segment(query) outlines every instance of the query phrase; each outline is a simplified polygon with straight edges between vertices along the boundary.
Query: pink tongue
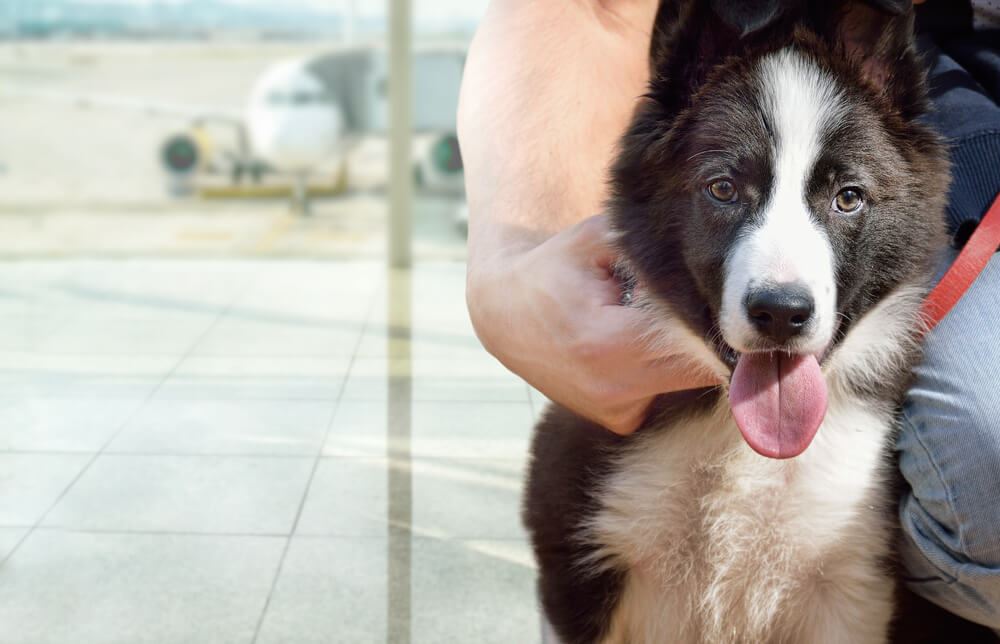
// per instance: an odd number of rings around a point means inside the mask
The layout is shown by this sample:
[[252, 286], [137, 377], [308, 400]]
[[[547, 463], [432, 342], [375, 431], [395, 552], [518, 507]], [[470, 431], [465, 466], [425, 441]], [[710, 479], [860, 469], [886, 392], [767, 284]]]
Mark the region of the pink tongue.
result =
[[808, 447], [815, 435], [826, 413], [827, 397], [826, 385], [816, 358], [810, 355], [791, 355], [776, 353], [742, 354], [732, 376], [729, 396], [733, 416], [744, 438], [751, 448], [763, 456], [781, 459], [798, 456]]

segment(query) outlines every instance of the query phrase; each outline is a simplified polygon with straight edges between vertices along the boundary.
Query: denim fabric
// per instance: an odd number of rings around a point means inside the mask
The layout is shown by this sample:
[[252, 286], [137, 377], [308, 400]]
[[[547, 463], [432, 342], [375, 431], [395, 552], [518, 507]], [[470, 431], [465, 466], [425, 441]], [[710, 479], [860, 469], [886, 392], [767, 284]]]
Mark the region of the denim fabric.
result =
[[[911, 488], [901, 498], [900, 513], [903, 530], [902, 559], [913, 591], [965, 618], [1000, 629], [1000, 255], [996, 255], [960, 302], [925, 340], [926, 353], [904, 405], [902, 427], [898, 440], [901, 472]], [[956, 252], [949, 250], [944, 265], [949, 265]]]
[[1000, 31], [990, 33], [966, 34], [954, 39], [932, 39], [927, 33], [920, 38], [920, 47], [928, 66], [928, 78], [932, 108], [926, 119], [948, 142], [952, 164], [952, 178], [946, 211], [949, 230], [960, 241], [967, 237], [974, 225], [982, 218], [1000, 187], [1000, 111], [999, 98], [983, 86], [1000, 85], [1000, 60], [997, 48], [1000, 41]]

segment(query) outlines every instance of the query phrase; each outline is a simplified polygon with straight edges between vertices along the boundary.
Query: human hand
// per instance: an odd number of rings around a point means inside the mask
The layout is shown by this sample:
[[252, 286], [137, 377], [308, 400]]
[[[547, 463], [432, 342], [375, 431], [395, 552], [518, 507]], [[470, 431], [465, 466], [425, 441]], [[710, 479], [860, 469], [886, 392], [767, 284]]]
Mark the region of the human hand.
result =
[[475, 330], [488, 351], [549, 398], [619, 434], [629, 434], [640, 426], [655, 395], [663, 393], [719, 384], [711, 375], [690, 370], [690, 363], [655, 351], [641, 339], [651, 323], [646, 312], [620, 305], [620, 285], [612, 273], [615, 257], [606, 216], [594, 216], [556, 235], [532, 249], [494, 263], [469, 276], [467, 299]]

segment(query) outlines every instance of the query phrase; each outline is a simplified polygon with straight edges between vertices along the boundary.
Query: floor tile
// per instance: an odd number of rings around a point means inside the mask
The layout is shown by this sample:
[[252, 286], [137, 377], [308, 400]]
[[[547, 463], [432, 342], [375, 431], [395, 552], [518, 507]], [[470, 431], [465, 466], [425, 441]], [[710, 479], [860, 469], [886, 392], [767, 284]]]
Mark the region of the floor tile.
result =
[[137, 452], [163, 454], [301, 455], [314, 455], [319, 452], [335, 406], [334, 402], [281, 400], [183, 400], [156, 398], [143, 406], [108, 448], [107, 452]]
[[297, 399], [337, 400], [350, 363], [350, 357], [306, 358], [228, 356], [190, 356], [181, 363], [157, 392], [158, 398], [252, 398], [290, 400]]
[[460, 642], [529, 644], [540, 641], [534, 589], [534, 570], [526, 544], [522, 542], [460, 541], [424, 539], [397, 541], [377, 539], [327, 538], [294, 538], [260, 632], [260, 644], [410, 641], [415, 643]]
[[382, 459], [323, 458], [319, 463], [308, 493], [296, 531], [300, 535], [349, 536], [353, 537], [376, 536], [385, 536], [387, 532], [388, 476], [387, 461]]
[[30, 528], [0, 528], [0, 562], [8, 556], [27, 533]]
[[72, 320], [40, 343], [40, 352], [61, 354], [94, 353], [107, 354], [157, 354], [180, 355], [186, 353], [214, 322], [215, 316], [165, 315], [137, 320], [95, 317]]
[[362, 282], [353, 285], [349, 280], [338, 284], [308, 287], [298, 284], [291, 286], [288, 282], [265, 285], [257, 285], [237, 299], [226, 311], [226, 320], [234, 322], [262, 323], [277, 327], [288, 327], [354, 329], [368, 320], [375, 285]]
[[41, 454], [9, 454], [0, 454], [0, 526], [30, 526], [35, 524], [62, 494], [92, 457], [85, 455]]
[[48, 311], [29, 311], [21, 310], [14, 313], [3, 313], [4, 303], [5, 298], [0, 294], [0, 330], [0, 350], [7, 351], [16, 351], [33, 352], [37, 351], [49, 337], [67, 323], [65, 316], [55, 315]]
[[118, 400], [109, 398], [54, 398], [26, 397], [0, 408], [0, 451], [64, 451], [95, 452], [100, 450], [142, 403], [141, 399]]
[[535, 594], [535, 572], [527, 544], [516, 541], [455, 541], [414, 538], [411, 555], [411, 577], [412, 592], [409, 609], [412, 628], [411, 642], [467, 642], [507, 644], [514, 642], [528, 644], [540, 641], [539, 619]]
[[[358, 456], [381, 457], [387, 454], [429, 458], [522, 459], [526, 453], [534, 422], [528, 402], [483, 402], [405, 401], [394, 403], [393, 426], [389, 425], [388, 406], [359, 401], [344, 401], [338, 407], [323, 452], [326, 456]], [[410, 416], [396, 410], [396, 403], [402, 409], [410, 409]]]
[[358, 357], [352, 361], [350, 369], [344, 388], [342, 399], [346, 401], [362, 401], [378, 403], [385, 400], [388, 395], [389, 382], [390, 378], [405, 379], [408, 383], [412, 378], [412, 369], [409, 361], [392, 361], [385, 358], [362, 358]]
[[76, 642], [91, 644], [246, 643], [251, 640], [284, 547], [284, 538], [92, 534], [37, 530], [5, 564], [0, 575], [0, 623], [3, 627], [0, 643], [65, 644]]
[[[442, 538], [479, 539], [522, 539], [526, 536], [520, 520], [522, 485], [524, 474], [523, 460], [494, 461], [483, 459], [418, 459], [408, 464], [412, 471], [412, 529], [415, 534]], [[406, 467], [401, 463], [395, 463], [396, 468]]]
[[414, 457], [453, 458], [520, 459], [526, 454], [533, 425], [530, 405], [526, 402], [413, 402], [412, 408], [410, 448]]
[[524, 381], [504, 368], [499, 362], [486, 354], [477, 358], [460, 361], [452, 360], [417, 358], [410, 361], [381, 358], [355, 358], [344, 391], [344, 400], [384, 400], [388, 397], [389, 376], [410, 377], [413, 400], [423, 401], [501, 401], [524, 402], [528, 400]]
[[375, 403], [368, 401], [354, 401], [342, 400], [338, 405], [322, 452], [324, 456], [371, 457], [380, 458], [387, 455], [388, 415], [387, 406], [383, 403]]
[[[525, 537], [519, 518], [523, 469], [521, 461], [419, 459], [414, 461], [373, 459], [323, 458], [320, 463], [310, 489], [297, 530], [298, 535], [349, 536], [385, 536], [390, 523], [421, 536], [444, 538], [508, 539]], [[395, 507], [390, 508], [390, 479], [396, 491]]]
[[203, 262], [190, 260], [182, 262], [161, 262], [142, 260], [130, 265], [123, 263], [115, 270], [109, 270], [106, 263], [89, 264], [74, 262], [79, 268], [72, 274], [49, 283], [47, 293], [53, 300], [49, 305], [55, 310], [77, 314], [87, 318], [130, 319], [136, 320], [162, 318], [175, 315], [208, 316], [213, 320], [253, 279], [256, 271], [253, 264], [234, 262]]
[[387, 540], [383, 539], [359, 538], [328, 539], [293, 538], [259, 634], [258, 644], [381, 644], [387, 642], [388, 570]]
[[371, 299], [375, 294], [384, 278], [385, 266], [380, 262], [356, 261], [311, 261], [307, 262], [284, 261], [268, 263], [255, 282], [243, 292], [234, 304], [234, 309], [308, 316], [324, 316], [334, 312], [362, 310], [367, 311]]
[[466, 401], [527, 402], [527, 396], [524, 387], [524, 382], [511, 373], [496, 377], [473, 376], [435, 377], [427, 377], [417, 378], [413, 384], [413, 399], [419, 401]]
[[5, 352], [0, 354], [0, 396], [17, 399], [29, 396], [54, 397], [70, 397], [102, 399], [141, 398], [150, 394], [162, 383], [164, 378], [180, 362], [180, 356], [160, 355], [75, 355]]
[[375, 322], [366, 327], [357, 350], [357, 356], [369, 358], [385, 357], [389, 355], [388, 344], [390, 339], [407, 339], [410, 343], [410, 353], [415, 358], [434, 360], [473, 360], [488, 355], [471, 329], [450, 332], [443, 330], [436, 325], [429, 324], [427, 328], [406, 328]]
[[[0, 560], [20, 542], [0, 570], [0, 644], [8, 632], [17, 632], [10, 644], [87, 642], [144, 643], [251, 642], [299, 506], [303, 509], [261, 628], [259, 642], [513, 642], [531, 644], [539, 640], [533, 563], [519, 518], [524, 461], [533, 422], [545, 401], [484, 351], [474, 334], [464, 303], [464, 265], [455, 261], [416, 266], [407, 285], [380, 262], [135, 260], [18, 263], [0, 276], [0, 360]], [[408, 339], [408, 360], [388, 360], [390, 345]], [[82, 475], [92, 453], [114, 439]], [[324, 454], [311, 479], [316, 453]]]
[[276, 315], [271, 319], [241, 319], [228, 315], [212, 328], [197, 345], [194, 350], [197, 355], [303, 357], [352, 355], [360, 339], [364, 324], [363, 318], [359, 320], [345, 320], [314, 318], [295, 318]]
[[312, 458], [101, 455], [46, 518], [44, 526], [91, 530], [214, 533], [235, 534], [287, 534], [291, 529], [313, 465]]

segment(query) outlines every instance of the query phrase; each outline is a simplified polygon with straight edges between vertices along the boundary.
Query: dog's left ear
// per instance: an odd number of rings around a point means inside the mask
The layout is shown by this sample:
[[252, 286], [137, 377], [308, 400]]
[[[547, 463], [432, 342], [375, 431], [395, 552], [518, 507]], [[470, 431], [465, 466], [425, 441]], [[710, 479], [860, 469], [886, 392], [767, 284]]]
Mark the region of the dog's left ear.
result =
[[817, 18], [819, 26], [826, 26], [825, 31], [834, 48], [855, 64], [870, 87], [887, 98], [906, 118], [915, 118], [926, 110], [925, 71], [915, 46], [913, 7], [911, 0], [850, 0], [846, 2], [823, 3], [825, 8]]

